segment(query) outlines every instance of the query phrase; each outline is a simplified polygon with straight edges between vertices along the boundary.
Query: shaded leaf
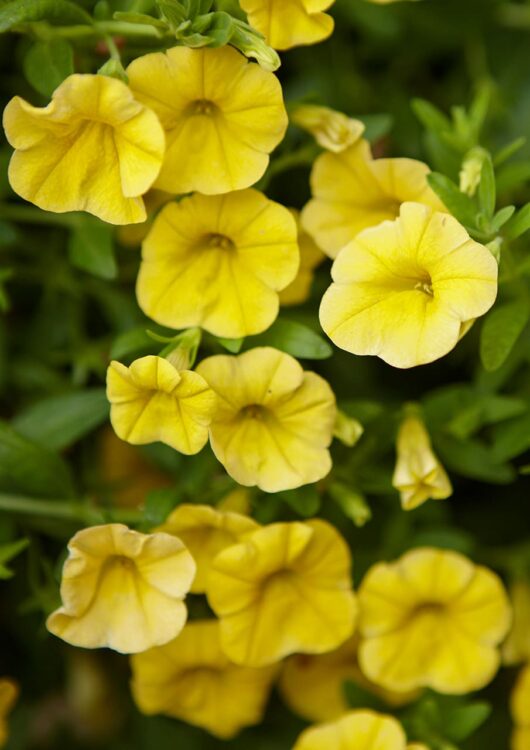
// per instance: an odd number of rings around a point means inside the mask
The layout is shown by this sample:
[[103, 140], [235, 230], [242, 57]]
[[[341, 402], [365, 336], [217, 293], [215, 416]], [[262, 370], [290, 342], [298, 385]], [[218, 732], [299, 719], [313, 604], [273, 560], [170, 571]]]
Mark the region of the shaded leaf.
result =
[[480, 353], [482, 364], [487, 371], [495, 371], [503, 365], [525, 327], [530, 317], [530, 308], [526, 299], [520, 299], [494, 308], [488, 315], [484, 321], [481, 332], [480, 347]]
[[295, 357], [303, 359], [325, 359], [331, 357], [333, 352], [331, 345], [321, 336], [306, 326], [299, 323], [279, 318], [267, 331], [256, 336], [248, 337], [245, 341], [245, 349], [264, 346], [274, 347]]

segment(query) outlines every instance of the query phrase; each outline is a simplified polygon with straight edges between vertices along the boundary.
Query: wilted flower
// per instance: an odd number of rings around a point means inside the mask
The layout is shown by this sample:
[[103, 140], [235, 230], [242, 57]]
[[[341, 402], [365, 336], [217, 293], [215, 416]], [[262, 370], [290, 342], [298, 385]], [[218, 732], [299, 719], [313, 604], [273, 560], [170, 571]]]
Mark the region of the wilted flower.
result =
[[8, 737], [8, 724], [7, 719], [17, 699], [19, 690], [15, 682], [8, 678], [0, 678], [0, 747], [2, 747], [6, 744]]
[[402, 202], [412, 201], [424, 204], [436, 210], [444, 210], [443, 206], [428, 184], [427, 179], [429, 168], [421, 162], [404, 158], [373, 159], [369, 144], [361, 138], [352, 146], [339, 154], [325, 153], [318, 157], [314, 165], [311, 177], [313, 199], [308, 203], [302, 214], [302, 224], [317, 243], [330, 257], [335, 258], [340, 250], [357, 236], [360, 231], [398, 217]]
[[237, 338], [261, 332], [270, 326], [277, 316], [279, 308], [278, 292], [290, 284], [296, 276], [299, 264], [296, 223], [288, 210], [253, 189], [220, 196], [205, 196], [197, 194], [166, 206], [158, 216], [143, 246], [143, 258], [137, 284], [138, 302], [145, 313], [159, 323], [174, 328], [199, 326], [218, 336]]
[[108, 647], [122, 653], [136, 653], [167, 642], [176, 637], [186, 623], [187, 611], [183, 600], [190, 589], [196, 568], [193, 558], [180, 540], [165, 533], [146, 535], [131, 530], [121, 524], [109, 524], [82, 529], [69, 541], [69, 555], [64, 565], [61, 586], [62, 606], [49, 616], [46, 624], [49, 631], [72, 645], [88, 648]]
[[166, 359], [155, 356], [147, 356], [134, 361], [129, 367], [115, 361], [111, 362], [107, 374], [107, 397], [111, 404], [111, 422], [116, 433], [122, 440], [138, 445], [160, 441], [187, 455], [198, 453], [208, 441], [208, 428], [216, 408], [217, 401], [215, 395], [203, 378], [195, 372], [186, 370], [180, 372]]
[[68, 77], [55, 91], [50, 104], [44, 108], [33, 107], [19, 97], [13, 98], [5, 109], [3, 123], [7, 138], [15, 150], [9, 169], [10, 183], [16, 193], [45, 210], [59, 213], [78, 210], [86, 211], [112, 224], [129, 224], [146, 221], [146, 212], [142, 195], [147, 192], [157, 177], [163, 162], [165, 146], [164, 133], [156, 114], [136, 100], [126, 84], [116, 79], [100, 75], [76, 75]]
[[332, 440], [336, 411], [335, 397], [326, 381], [314, 373], [305, 372], [294, 358], [273, 348], [266, 347], [253, 349], [239, 356], [215, 356], [202, 361], [197, 369], [218, 396], [218, 408], [210, 428], [210, 440], [213, 451], [226, 470], [236, 481], [245, 486], [257, 486], [267, 492], [278, 492], [318, 481], [329, 473], [332, 464], [328, 448]]
[[359, 355], [376, 355], [394, 367], [407, 368], [431, 362], [445, 355], [455, 347], [466, 324], [487, 312], [494, 303], [497, 293], [498, 265], [489, 250], [471, 239], [465, 229], [450, 214], [434, 213], [426, 206], [416, 203], [402, 204], [399, 218], [363, 232], [340, 253], [333, 266], [332, 273], [334, 282], [324, 295], [320, 310], [320, 318], [323, 329], [338, 347]]
[[300, 265], [297, 276], [287, 287], [280, 292], [279, 297], [281, 306], [291, 306], [301, 304], [309, 298], [316, 268], [321, 264], [326, 257], [310, 236], [302, 228], [299, 220], [300, 216], [298, 211], [291, 210], [291, 213], [294, 217], [298, 226], [298, 244], [300, 252]]
[[133, 672], [132, 691], [139, 709], [146, 714], [163, 714], [174, 717], [203, 728], [220, 738], [229, 739], [238, 733], [242, 728], [259, 723], [262, 717], [276, 671], [276, 666], [255, 669], [232, 664], [221, 649], [219, 641], [219, 623], [212, 621], [192, 621], [184, 629], [177, 639], [165, 645], [135, 656], [131, 659]]
[[511, 614], [507, 596], [499, 578], [488, 569], [475, 565], [465, 557], [455, 552], [429, 548], [411, 550], [395, 563], [378, 563], [369, 570], [359, 590], [361, 643], [359, 650], [360, 667], [368, 678], [390, 690], [409, 690], [428, 686], [440, 693], [461, 694], [482, 688], [494, 677], [500, 662], [499, 646], [510, 626]]
[[510, 666], [526, 662], [530, 663], [530, 582], [525, 579], [514, 580], [509, 589], [509, 593], [513, 611], [513, 624], [509, 635], [503, 646], [502, 652], [503, 658], [503, 663]]
[[220, 620], [221, 648], [233, 662], [257, 667], [273, 663], [292, 653], [322, 653], [334, 649], [352, 635], [355, 625], [357, 607], [351, 581], [351, 561], [349, 547], [332, 525], [320, 520], [306, 522], [275, 523], [250, 533], [238, 543], [224, 550], [214, 559], [209, 578], [207, 594], [210, 605]]
[[362, 750], [407, 750], [406, 734], [396, 719], [367, 710], [355, 710], [346, 714], [336, 721], [311, 727], [302, 733], [295, 744], [293, 750]]
[[184, 504], [177, 507], [169, 516], [163, 525], [156, 529], [176, 536], [182, 540], [195, 560], [197, 568], [197, 573], [191, 588], [191, 593], [202, 593], [206, 591], [208, 578], [213, 559], [222, 550], [236, 543], [245, 534], [258, 528], [258, 524], [249, 517], [236, 513], [218, 510], [208, 505], [200, 505]]
[[127, 69], [130, 85], [137, 98], [157, 113], [167, 134], [167, 150], [163, 167], [155, 187], [177, 194], [195, 191], [210, 195], [218, 194], [249, 187], [260, 179], [268, 166], [270, 153], [282, 140], [288, 124], [280, 83], [275, 75], [252, 63], [231, 47], [193, 49], [181, 45], [162, 53], [152, 53], [134, 60]]
[[240, 0], [241, 7], [247, 13], [250, 24], [265, 36], [268, 43], [275, 49], [284, 50], [295, 46], [315, 44], [329, 37], [333, 31], [334, 21], [330, 15], [322, 13], [333, 5], [336, 0], [282, 0], [281, 4], [272, 3], [267, 0]]
[[512, 737], [511, 746], [511, 750], [529, 750], [530, 745], [530, 667], [528, 664], [521, 670], [511, 698], [511, 711], [515, 727]]
[[312, 105], [299, 105], [290, 116], [291, 122], [312, 134], [320, 146], [335, 153], [340, 153], [356, 143], [364, 133], [365, 126], [361, 121], [349, 117], [340, 112], [331, 109], [327, 107]]
[[408, 416], [400, 425], [397, 440], [397, 460], [392, 482], [394, 487], [400, 492], [402, 507], [406, 510], [411, 510], [418, 507], [430, 499], [445, 499], [451, 496], [453, 490], [449, 479], [443, 467], [433, 452], [429, 435], [421, 419], [415, 416]]

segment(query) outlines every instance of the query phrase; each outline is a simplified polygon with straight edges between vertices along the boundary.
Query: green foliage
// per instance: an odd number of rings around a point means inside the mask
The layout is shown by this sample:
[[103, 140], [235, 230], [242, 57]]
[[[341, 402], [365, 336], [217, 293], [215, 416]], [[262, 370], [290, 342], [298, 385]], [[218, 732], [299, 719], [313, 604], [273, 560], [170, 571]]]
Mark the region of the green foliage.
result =
[[71, 263], [78, 268], [104, 279], [112, 279], [116, 277], [118, 270], [114, 254], [113, 235], [112, 227], [97, 219], [89, 216], [78, 216], [76, 220], [70, 239], [68, 250]]
[[30, 47], [24, 59], [24, 72], [29, 83], [42, 95], [49, 97], [65, 78], [74, 73], [73, 49], [68, 41], [60, 38], [43, 41], [38, 41]]
[[21, 23], [34, 22], [44, 19], [52, 21], [71, 23], [91, 23], [91, 16], [84, 11], [78, 4], [64, 0], [14, 0], [0, 6], [0, 33], [7, 31]]
[[496, 307], [486, 318], [483, 324], [481, 333], [480, 352], [482, 362], [486, 370], [494, 371], [500, 368], [506, 361], [516, 343], [526, 326], [530, 317], [530, 305], [525, 297]]
[[287, 320], [280, 317], [265, 333], [246, 338], [246, 348], [253, 348], [259, 346], [272, 346], [297, 358], [318, 360], [330, 358], [333, 352], [331, 345], [319, 334], [306, 326], [296, 322]]

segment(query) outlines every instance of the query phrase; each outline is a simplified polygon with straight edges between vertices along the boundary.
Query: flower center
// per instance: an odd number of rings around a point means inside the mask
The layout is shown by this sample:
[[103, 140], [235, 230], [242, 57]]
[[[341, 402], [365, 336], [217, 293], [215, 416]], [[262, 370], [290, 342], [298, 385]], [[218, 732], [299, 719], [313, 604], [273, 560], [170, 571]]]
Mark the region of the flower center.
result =
[[413, 616], [415, 617], [424, 616], [439, 617], [443, 614], [445, 609], [445, 605], [439, 602], [424, 602], [416, 607], [413, 611]]
[[218, 109], [216, 104], [209, 100], [204, 99], [202, 100], [197, 100], [191, 103], [188, 108], [188, 112], [192, 115], [207, 116], [211, 116], [215, 114]]
[[261, 405], [257, 404], [251, 404], [244, 407], [241, 411], [244, 417], [249, 419], [260, 420], [260, 421], [264, 419], [267, 411], [266, 408]]
[[427, 273], [421, 278], [420, 278], [414, 286], [414, 289], [424, 293], [432, 297], [434, 296], [432, 281], [431, 276]]
[[205, 236], [200, 244], [204, 247], [213, 248], [217, 248], [223, 250], [234, 250], [236, 247], [235, 243], [228, 237], [224, 235], [217, 233], [212, 233]]

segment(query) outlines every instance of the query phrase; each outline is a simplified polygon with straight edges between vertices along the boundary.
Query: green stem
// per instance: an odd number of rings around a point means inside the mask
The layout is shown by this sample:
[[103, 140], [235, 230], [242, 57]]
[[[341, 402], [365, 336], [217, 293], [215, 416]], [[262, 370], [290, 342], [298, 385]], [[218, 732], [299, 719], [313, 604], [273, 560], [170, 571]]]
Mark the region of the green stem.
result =
[[28, 515], [80, 522], [89, 525], [105, 523], [108, 515], [113, 522], [121, 522], [127, 524], [136, 524], [142, 519], [142, 511], [132, 510], [108, 510], [95, 507], [78, 500], [57, 500], [41, 499], [15, 495], [0, 494], [0, 511], [11, 512], [17, 514]]
[[[69, 39], [95, 37], [104, 38], [108, 35], [114, 36], [135, 37], [154, 39], [160, 39], [165, 35], [154, 27], [146, 24], [138, 24], [116, 21], [98, 21], [91, 25], [53, 26], [44, 22], [38, 22], [30, 25], [37, 35], [48, 38], [53, 37], [59, 37]], [[24, 29], [21, 25], [20, 30]]]
[[29, 224], [44, 225], [51, 225], [69, 227], [75, 226], [76, 218], [71, 216], [46, 212], [35, 207], [21, 204], [0, 203], [0, 218], [5, 220]]

